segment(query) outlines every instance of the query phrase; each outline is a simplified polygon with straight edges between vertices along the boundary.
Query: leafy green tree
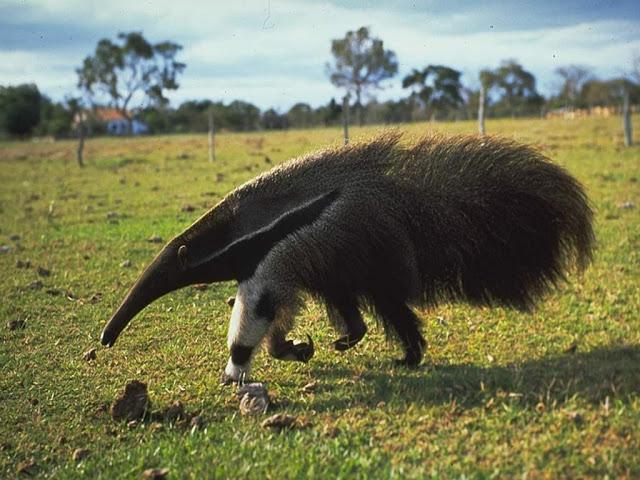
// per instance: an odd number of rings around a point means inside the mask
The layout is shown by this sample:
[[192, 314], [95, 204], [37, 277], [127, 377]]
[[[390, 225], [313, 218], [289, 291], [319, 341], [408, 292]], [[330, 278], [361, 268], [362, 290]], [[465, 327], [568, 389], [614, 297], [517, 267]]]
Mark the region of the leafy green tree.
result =
[[327, 105], [316, 108], [316, 113], [318, 117], [321, 124], [325, 126], [335, 125], [340, 123], [342, 114], [342, 105], [336, 102], [334, 98], [331, 98], [330, 102]]
[[0, 129], [11, 135], [21, 136], [23, 137], [31, 134], [40, 121], [41, 107], [42, 98], [40, 92], [35, 84], [24, 84], [16, 86], [0, 87]]
[[625, 146], [629, 147], [633, 145], [632, 110], [632, 106], [634, 90], [635, 90], [636, 96], [640, 87], [640, 51], [637, 50], [633, 52], [631, 59], [631, 69], [628, 71], [625, 79], [628, 83], [625, 87], [623, 95], [623, 117], [624, 139]]
[[[183, 102], [173, 114], [170, 122], [173, 126], [174, 132], [206, 132], [208, 129], [208, 113], [213, 104], [210, 100], [192, 100]], [[220, 129], [224, 123], [220, 118], [218, 108], [214, 107], [214, 120]]]
[[289, 125], [295, 128], [308, 128], [314, 125], [315, 121], [314, 111], [309, 104], [300, 102], [292, 106], [288, 112], [287, 117]]
[[142, 110], [138, 114], [138, 118], [148, 126], [150, 133], [155, 134], [168, 132], [170, 128], [170, 119], [169, 121], [170, 110], [163, 106], [157, 107], [148, 107]]
[[584, 83], [581, 89], [580, 97], [585, 107], [590, 108], [597, 106], [602, 106], [611, 105], [616, 100], [608, 82], [596, 79], [592, 79]]
[[513, 117], [527, 114], [538, 113], [544, 102], [544, 98], [537, 92], [535, 76], [514, 60], [505, 60], [496, 70], [490, 71], [484, 71], [481, 78], [490, 85], [490, 89], [496, 92], [500, 99], [494, 103], [494, 109], [498, 115], [505, 114], [509, 115]]
[[43, 95], [41, 98], [41, 104], [40, 121], [35, 131], [39, 135], [49, 135], [57, 138], [70, 136], [73, 119], [73, 114], [69, 106], [62, 103], [51, 101], [48, 97]]
[[412, 111], [414, 106], [410, 99], [401, 99], [397, 101], [390, 100], [380, 103], [374, 100], [368, 103], [365, 108], [367, 118], [371, 123], [394, 124], [404, 122], [408, 122], [412, 120]]
[[383, 41], [377, 38], [371, 38], [368, 27], [362, 27], [355, 31], [348, 31], [344, 38], [332, 40], [331, 51], [335, 61], [326, 65], [327, 72], [332, 83], [338, 87], [345, 88], [347, 92], [355, 94], [358, 123], [363, 124], [362, 111], [362, 95], [373, 89], [381, 88], [381, 82], [394, 76], [398, 70], [398, 62], [394, 51], [384, 49]]
[[288, 128], [288, 120], [286, 114], [281, 114], [271, 107], [262, 114], [262, 124], [263, 128], [268, 130], [279, 129], [284, 129]]
[[403, 79], [402, 87], [413, 89], [410, 98], [410, 102], [417, 98], [424, 107], [429, 118], [435, 119], [437, 115], [444, 116], [450, 111], [458, 108], [463, 102], [462, 93], [462, 86], [460, 80], [461, 72], [446, 66], [438, 65], [430, 65], [422, 70], [415, 69]]
[[246, 131], [255, 130], [258, 128], [260, 121], [260, 109], [254, 105], [248, 102], [240, 100], [234, 100], [225, 108], [225, 119], [231, 129], [239, 131]]
[[174, 59], [182, 47], [175, 43], [167, 41], [153, 44], [146, 40], [140, 31], [139, 32], [120, 33], [116, 42], [106, 39], [100, 40], [93, 55], [87, 56], [84, 60], [81, 67], [76, 70], [78, 75], [78, 86], [91, 105], [97, 99], [104, 99], [128, 120], [131, 129], [132, 119], [129, 109], [131, 102], [135, 100], [149, 104], [166, 104], [165, 91], [178, 89], [177, 77], [184, 71], [186, 65]]
[[585, 107], [589, 108], [597, 106], [621, 106], [625, 92], [629, 92], [630, 100], [633, 104], [640, 102], [640, 86], [626, 78], [615, 78], [606, 81], [594, 79], [585, 82], [581, 90], [580, 97]]
[[589, 80], [591, 75], [590, 70], [586, 67], [578, 65], [569, 65], [556, 68], [555, 74], [560, 77], [561, 81], [560, 87], [556, 98], [566, 107], [575, 107], [579, 106], [580, 100], [580, 93], [585, 82]]
[[226, 105], [221, 102], [214, 102], [208, 100], [192, 100], [183, 102], [177, 109], [162, 105], [145, 108], [139, 116], [150, 125], [154, 133], [169, 132], [175, 133], [194, 132], [207, 132], [209, 127], [208, 123], [209, 111], [212, 110], [216, 130], [223, 130], [244, 131], [258, 129], [261, 123], [262, 117], [260, 109], [253, 104], [239, 100], [235, 100]]

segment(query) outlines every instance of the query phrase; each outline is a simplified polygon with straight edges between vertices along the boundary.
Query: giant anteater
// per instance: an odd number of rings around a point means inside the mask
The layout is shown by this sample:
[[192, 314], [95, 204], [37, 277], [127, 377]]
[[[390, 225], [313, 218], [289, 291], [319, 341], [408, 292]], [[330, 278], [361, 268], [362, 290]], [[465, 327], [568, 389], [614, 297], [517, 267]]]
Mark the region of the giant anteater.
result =
[[237, 280], [238, 290], [228, 333], [229, 360], [224, 375], [233, 381], [248, 373], [257, 346], [266, 338], [269, 354], [279, 359], [307, 361], [313, 354], [313, 343], [295, 343], [287, 338], [300, 304], [300, 293], [307, 292], [326, 303], [328, 317], [342, 334], [334, 343], [336, 350], [346, 350], [360, 341], [367, 330], [360, 311], [370, 306], [387, 331], [401, 342], [404, 352], [403, 364], [417, 366], [426, 347], [413, 306], [430, 307], [442, 302], [463, 301], [476, 305], [501, 306], [527, 310], [575, 264], [582, 269], [590, 261], [594, 240], [591, 209], [582, 187], [569, 174], [533, 148], [500, 138], [468, 136], [429, 136], [409, 146], [401, 142], [398, 134], [386, 134], [367, 142], [321, 151], [284, 163], [237, 188], [164, 247], [134, 285], [101, 334], [101, 343], [111, 346], [129, 321], [145, 306], [166, 293], [191, 284]]

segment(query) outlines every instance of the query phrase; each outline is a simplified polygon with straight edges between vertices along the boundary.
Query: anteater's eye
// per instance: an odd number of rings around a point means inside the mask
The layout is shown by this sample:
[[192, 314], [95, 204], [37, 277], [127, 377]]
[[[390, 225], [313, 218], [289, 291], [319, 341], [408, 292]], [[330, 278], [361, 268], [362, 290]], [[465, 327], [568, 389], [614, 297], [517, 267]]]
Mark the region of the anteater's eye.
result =
[[178, 250], [178, 263], [181, 270], [186, 270], [187, 266], [187, 249], [186, 245], [181, 245]]

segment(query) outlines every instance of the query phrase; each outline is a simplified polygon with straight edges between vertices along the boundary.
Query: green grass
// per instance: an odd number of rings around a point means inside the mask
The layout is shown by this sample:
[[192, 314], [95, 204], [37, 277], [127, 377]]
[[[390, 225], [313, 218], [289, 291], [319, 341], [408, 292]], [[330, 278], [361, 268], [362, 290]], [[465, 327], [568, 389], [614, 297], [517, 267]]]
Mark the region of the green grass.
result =
[[[32, 474], [43, 477], [138, 478], [146, 467], [167, 467], [171, 478], [236, 477], [268, 478], [513, 477], [545, 478], [599, 476], [638, 478], [640, 469], [640, 148], [623, 148], [618, 118], [573, 121], [509, 120], [488, 122], [489, 131], [535, 144], [583, 181], [596, 209], [598, 248], [592, 268], [551, 295], [532, 316], [505, 310], [451, 305], [420, 313], [430, 346], [424, 368], [413, 372], [391, 366], [400, 353], [371, 321], [370, 335], [352, 351], [340, 355], [328, 347], [334, 336], [319, 305], [308, 303], [293, 334], [301, 339], [308, 331], [316, 340], [316, 357], [307, 365], [278, 362], [261, 353], [253, 377], [267, 382], [276, 402], [273, 411], [296, 415], [312, 423], [310, 428], [277, 434], [260, 428], [260, 419], [240, 417], [232, 389], [218, 384], [227, 357], [225, 337], [229, 309], [223, 300], [234, 292], [234, 284], [220, 284], [203, 291], [187, 288], [160, 299], [136, 318], [113, 349], [98, 348], [96, 361], [84, 362], [82, 353], [98, 344], [99, 333], [132, 282], [160, 247], [145, 240], [155, 234], [166, 240], [178, 233], [233, 188], [280, 161], [341, 141], [339, 129], [218, 135], [217, 163], [208, 164], [205, 135], [89, 140], [84, 170], [74, 165], [74, 143], [0, 143], [0, 243], [11, 248], [0, 256], [0, 478], [14, 478], [20, 463], [33, 458]], [[145, 381], [157, 409], [181, 399], [188, 411], [200, 413], [206, 422], [203, 430], [146, 422], [134, 428], [113, 421], [102, 409], [131, 378]], [[476, 131], [472, 122], [401, 127], [411, 136], [433, 129], [451, 133]], [[74, 449], [87, 447], [91, 453], [79, 463], [71, 459]], [[25, 329], [9, 330], [5, 324], [12, 319], [26, 320]], [[376, 128], [355, 129], [353, 139], [370, 137]], [[314, 394], [301, 392], [309, 381], [319, 382]], [[50, 268], [51, 276], [38, 277], [36, 266]], [[31, 261], [31, 268], [16, 269], [16, 260]], [[45, 286], [35, 291], [27, 286], [39, 278]], [[186, 203], [197, 208], [192, 214], [181, 211]], [[629, 200], [639, 208], [619, 208]], [[127, 258], [132, 267], [119, 266]]]

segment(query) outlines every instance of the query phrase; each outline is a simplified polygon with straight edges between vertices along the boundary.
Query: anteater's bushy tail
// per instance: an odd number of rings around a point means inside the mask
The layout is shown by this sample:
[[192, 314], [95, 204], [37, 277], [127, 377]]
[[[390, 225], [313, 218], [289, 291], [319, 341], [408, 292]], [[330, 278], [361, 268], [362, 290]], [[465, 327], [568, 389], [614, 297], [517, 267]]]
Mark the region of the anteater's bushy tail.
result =
[[407, 187], [411, 217], [418, 220], [411, 223], [411, 236], [417, 248], [425, 303], [436, 303], [441, 300], [465, 300], [474, 304], [501, 305], [528, 310], [537, 298], [564, 277], [564, 272], [575, 263], [581, 270], [590, 262], [594, 242], [591, 207], [581, 185], [561, 167], [552, 163], [536, 149], [507, 140], [489, 137], [427, 137], [409, 149], [396, 146], [396, 159], [389, 173]]

